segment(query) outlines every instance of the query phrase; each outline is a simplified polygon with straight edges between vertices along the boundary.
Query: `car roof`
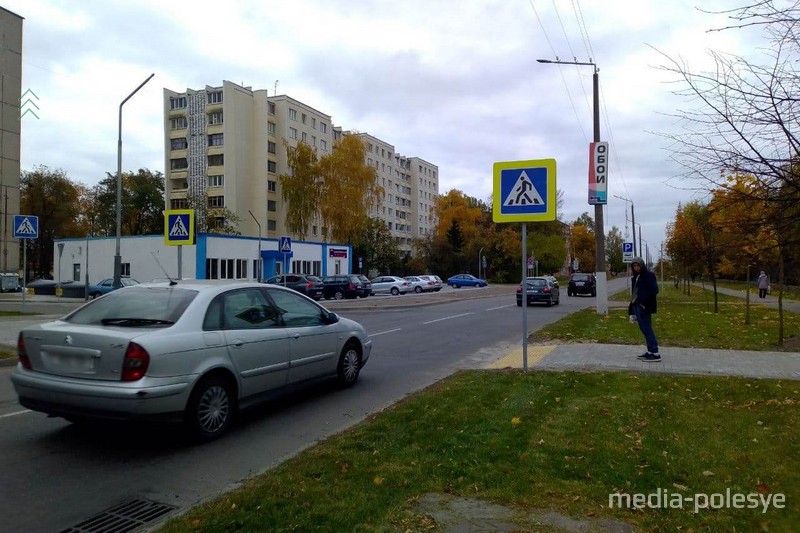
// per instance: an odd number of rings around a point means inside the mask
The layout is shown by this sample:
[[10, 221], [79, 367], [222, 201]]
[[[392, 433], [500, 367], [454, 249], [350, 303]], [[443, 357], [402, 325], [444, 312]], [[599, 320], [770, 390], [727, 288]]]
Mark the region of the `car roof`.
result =
[[265, 285], [254, 281], [234, 280], [224, 280], [216, 279], [212, 280], [202, 279], [183, 279], [171, 281], [157, 281], [142, 283], [135, 286], [144, 288], [153, 287], [172, 287], [189, 289], [201, 292], [218, 289], [219, 287], [234, 288], [262, 287]]

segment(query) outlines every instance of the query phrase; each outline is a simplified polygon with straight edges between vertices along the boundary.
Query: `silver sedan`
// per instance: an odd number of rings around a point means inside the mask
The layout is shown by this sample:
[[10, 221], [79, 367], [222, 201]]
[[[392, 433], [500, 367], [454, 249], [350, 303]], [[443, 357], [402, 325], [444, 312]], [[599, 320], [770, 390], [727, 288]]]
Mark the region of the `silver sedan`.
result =
[[361, 324], [338, 316], [307, 297], [284, 287], [247, 282], [222, 282], [206, 280], [161, 283], [149, 283], [120, 289], [90, 302], [58, 320], [21, 331], [18, 339], [18, 364], [11, 377], [22, 406], [76, 422], [104, 419], [168, 418], [183, 422], [199, 440], [211, 440], [223, 434], [230, 426], [237, 412], [291, 387], [333, 377], [346, 387], [354, 385], [371, 352], [371, 341]]

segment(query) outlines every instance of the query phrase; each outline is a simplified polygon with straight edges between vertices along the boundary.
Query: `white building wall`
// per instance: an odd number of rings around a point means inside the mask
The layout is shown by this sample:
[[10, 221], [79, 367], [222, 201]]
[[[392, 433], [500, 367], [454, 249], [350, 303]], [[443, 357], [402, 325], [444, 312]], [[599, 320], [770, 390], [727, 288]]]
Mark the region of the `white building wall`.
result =
[[[289, 265], [288, 271], [310, 273], [320, 275], [351, 272], [352, 248], [348, 245], [311, 242], [292, 242], [292, 256], [278, 253], [279, 239], [216, 235], [197, 235], [197, 244], [182, 246], [181, 277], [188, 280], [197, 277], [208, 278], [211, 274], [208, 260], [217, 260], [216, 278], [242, 279], [253, 280], [259, 279], [256, 267], [260, 248], [264, 255], [273, 258], [263, 260], [266, 268], [265, 278], [277, 272], [287, 271], [279, 264], [286, 260]], [[84, 284], [87, 271], [90, 285], [113, 276], [113, 267], [116, 244], [115, 237], [84, 239], [57, 239], [54, 243], [54, 279], [66, 282], [71, 280]], [[124, 275], [142, 282], [168, 277], [178, 278], [178, 246], [165, 245], [163, 236], [123, 236], [120, 241], [120, 252]], [[65, 244], [59, 261], [58, 243]]]

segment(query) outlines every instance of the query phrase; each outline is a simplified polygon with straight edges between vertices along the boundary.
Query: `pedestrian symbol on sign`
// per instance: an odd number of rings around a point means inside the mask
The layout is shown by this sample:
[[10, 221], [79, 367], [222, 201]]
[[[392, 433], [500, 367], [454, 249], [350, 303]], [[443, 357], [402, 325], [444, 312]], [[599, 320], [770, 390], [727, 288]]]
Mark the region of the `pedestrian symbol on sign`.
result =
[[169, 232], [169, 237], [188, 237], [189, 233], [181, 217], [180, 216], [175, 218], [175, 222]]
[[30, 222], [26, 216], [22, 221], [16, 229], [15, 233], [19, 235], [34, 235], [37, 233]]
[[537, 191], [527, 173], [523, 170], [503, 204], [505, 206], [543, 205], [545, 203], [538, 191]]

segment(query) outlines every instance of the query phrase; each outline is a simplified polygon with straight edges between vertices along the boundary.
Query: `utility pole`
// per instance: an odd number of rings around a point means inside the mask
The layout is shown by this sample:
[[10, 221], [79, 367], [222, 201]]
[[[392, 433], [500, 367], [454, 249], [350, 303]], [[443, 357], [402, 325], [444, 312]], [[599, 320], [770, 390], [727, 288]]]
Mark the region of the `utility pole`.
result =
[[[594, 220], [595, 242], [595, 260], [596, 294], [596, 308], [597, 314], [608, 314], [607, 277], [605, 255], [605, 245], [603, 207], [607, 204], [604, 197], [603, 201], [594, 202], [595, 214]], [[593, 139], [595, 143], [600, 143], [599, 79], [599, 70], [596, 64], [590, 60], [589, 62], [568, 61], [537, 59], [538, 63], [563, 64], [582, 66], [591, 66], [593, 70]]]
[[634, 253], [637, 249], [636, 242], [637, 244], [636, 235], [636, 228], [634, 208], [634, 202], [627, 198], [616, 195], [614, 197], [622, 200], [631, 204], [631, 220], [633, 231], [633, 247]]

